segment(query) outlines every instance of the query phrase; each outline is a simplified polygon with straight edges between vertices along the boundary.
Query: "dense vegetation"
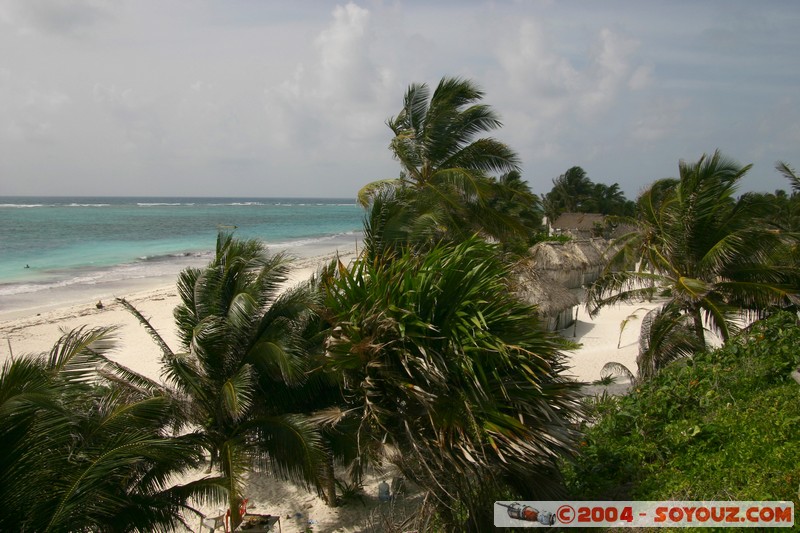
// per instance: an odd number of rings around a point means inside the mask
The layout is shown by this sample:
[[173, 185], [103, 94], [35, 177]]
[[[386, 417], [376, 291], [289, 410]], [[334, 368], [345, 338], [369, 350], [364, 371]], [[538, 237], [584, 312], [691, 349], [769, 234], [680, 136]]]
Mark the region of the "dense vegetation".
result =
[[781, 311], [733, 338], [721, 349], [697, 353], [694, 357], [668, 365], [654, 378], [623, 397], [600, 397], [593, 402], [579, 458], [566, 469], [571, 495], [577, 499], [686, 500], [790, 500], [795, 502], [797, 524], [800, 511], [800, 438], [800, 387], [789, 375], [800, 363], [800, 331], [795, 314]]
[[559, 215], [566, 212], [583, 213], [599, 213], [604, 215], [621, 216], [634, 216], [636, 209], [636, 204], [632, 201], [627, 199], [617, 183], [610, 185], [593, 182], [588, 176], [583, 168], [576, 166], [570, 168], [563, 174], [553, 180], [553, 186], [550, 192], [545, 195], [542, 200], [544, 211], [550, 221], [555, 221]]
[[[436, 507], [432, 522], [441, 531], [483, 531], [491, 527], [493, 500], [565, 497], [557, 464], [577, 451], [581, 436], [574, 425], [582, 414], [576, 383], [564, 378], [566, 342], [541, 328], [534, 308], [517, 301], [509, 287], [510, 267], [538, 237], [542, 212], [591, 211], [627, 217], [631, 231], [616, 243], [618, 252], [589, 295], [594, 310], [623, 300], [661, 298], [665, 304], [647, 318], [636, 391], [627, 398], [599, 398], [591, 408], [593, 422], [567, 475], [574, 497], [790, 499], [798, 482], [798, 386], [787, 380], [800, 336], [792, 315], [781, 312], [737, 338], [736, 318], [744, 311], [758, 317], [798, 302], [798, 178], [786, 164], [778, 168], [793, 183], [794, 193], [734, 195], [738, 181], [748, 169], [717, 154], [679, 165], [680, 178], [656, 181], [633, 205], [615, 185], [594, 184], [578, 166], [556, 179], [543, 205], [521, 177], [517, 155], [499, 140], [482, 136], [501, 124], [473, 82], [445, 77], [432, 92], [422, 83], [408, 88], [400, 113], [387, 122], [394, 135], [389, 147], [401, 167], [399, 178], [369, 183], [358, 195], [366, 209], [363, 253], [350, 265], [334, 262], [307, 283], [280, 293], [289, 266], [282, 255], [267, 255], [263, 243], [220, 234], [213, 259], [205, 268], [184, 270], [177, 283], [181, 302], [174, 314], [182, 345], [174, 352], [136, 310], [131, 308], [161, 348], [164, 384], [145, 378], [103, 357], [111, 331], [75, 331], [58, 341], [49, 356], [19, 358], [4, 365], [0, 379], [0, 505], [0, 531], [168, 531], [179, 523], [190, 502], [225, 501], [237, 524], [245, 475], [256, 470], [303, 481], [335, 505], [343, 466], [355, 487], [369, 465], [390, 463], [428, 492]], [[183, 486], [171, 486], [168, 476], [207, 466], [206, 477]], [[722, 351], [705, 352], [706, 323], [729, 342]]]
[[[443, 79], [431, 94], [426, 85], [411, 85], [400, 114], [387, 122], [395, 135], [389, 147], [402, 167], [400, 178], [368, 184], [358, 196], [369, 209], [365, 222], [364, 254], [354, 265], [340, 265], [323, 280], [325, 299], [320, 312], [333, 332], [327, 339], [323, 368], [339, 380], [347, 402], [339, 406], [344, 415], [335, 424], [358, 420], [355, 431], [362, 450], [370, 452], [368, 459], [394, 463], [406, 477], [429, 490], [436, 504], [440, 529], [481, 531], [491, 526], [491, 504], [499, 491], [521, 498], [534, 487], [552, 495], [556, 458], [573, 450], [576, 437], [569, 424], [577, 409], [575, 384], [561, 378], [563, 340], [538, 328], [534, 311], [510, 296], [506, 250], [525, 251], [540, 222], [539, 205], [518, 171], [516, 153], [495, 139], [475, 137], [499, 126], [499, 120], [489, 107], [479, 103], [483, 93], [467, 80]], [[475, 235], [494, 238], [499, 244], [491, 245]], [[490, 171], [505, 172], [496, 179]]]
[[625, 301], [649, 300], [657, 296], [664, 302], [646, 321], [645, 342], [639, 358], [639, 375], [646, 378], [653, 375], [668, 362], [706, 347], [706, 327], [725, 340], [737, 331], [737, 322], [744, 313], [755, 317], [772, 305], [785, 305], [800, 286], [800, 271], [795, 259], [798, 234], [776, 228], [770, 219], [773, 206], [764, 195], [747, 194], [734, 198], [738, 183], [750, 168], [727, 158], [718, 151], [711, 156], [704, 155], [695, 163], [680, 162], [678, 179], [665, 179], [654, 182], [640, 197], [637, 217], [627, 219], [632, 230], [615, 241], [616, 253], [598, 280], [589, 288], [587, 305], [593, 314], [603, 307]]
[[572, 426], [578, 407], [578, 384], [562, 376], [565, 371], [564, 338], [536, 327], [535, 310], [519, 302], [509, 290], [509, 271], [495, 247], [475, 238], [458, 245], [441, 244], [421, 256], [410, 249], [382, 260], [362, 259], [347, 268], [340, 264], [339, 273], [328, 281], [324, 314], [334, 328], [323, 365], [340, 380], [347, 400], [342, 416], [358, 419], [357, 435], [363, 449], [373, 451], [376, 459], [394, 463], [405, 476], [433, 494], [443, 530], [485, 531], [493, 527], [492, 505], [499, 493], [513, 498], [552, 497], [558, 494], [557, 458], [573, 452], [577, 436]]
[[191, 471], [203, 463], [203, 435], [190, 431], [176, 437], [171, 430], [181, 409], [172, 396], [105, 357], [104, 352], [113, 345], [110, 329], [85, 330], [81, 329], [63, 335], [47, 355], [21, 357], [4, 364], [0, 377], [0, 440], [3, 452], [0, 456], [0, 531], [27, 532], [120, 531], [169, 531], [182, 522], [180, 511], [188, 510], [191, 501], [199, 503], [224, 497], [222, 479], [210, 477], [183, 485], [170, 484], [170, 476]]
[[[432, 93], [426, 84], [412, 84], [406, 93], [400, 114], [386, 121], [394, 135], [389, 148], [402, 169], [398, 178], [371, 182], [358, 193], [359, 202], [371, 211], [369, 224], [378, 254], [383, 247], [409, 244], [419, 249], [440, 241], [460, 242], [477, 233], [491, 237], [502, 243], [524, 242], [539, 225], [540, 217], [535, 209], [537, 200], [519, 174], [519, 160], [517, 154], [505, 144], [491, 137], [477, 137], [502, 126], [499, 118], [490, 106], [480, 103], [484, 93], [471, 81], [455, 78], [443, 78]], [[491, 177], [492, 172], [504, 174], [498, 178]]]

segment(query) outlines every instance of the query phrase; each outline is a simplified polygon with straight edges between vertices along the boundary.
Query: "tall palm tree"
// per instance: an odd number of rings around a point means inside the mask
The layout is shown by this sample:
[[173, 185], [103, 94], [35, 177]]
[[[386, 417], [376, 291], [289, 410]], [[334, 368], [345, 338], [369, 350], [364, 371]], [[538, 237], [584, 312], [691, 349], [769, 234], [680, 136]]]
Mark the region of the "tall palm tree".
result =
[[[427, 84], [412, 84], [405, 94], [403, 108], [397, 116], [389, 119], [387, 123], [394, 135], [389, 147], [401, 167], [400, 178], [370, 183], [359, 192], [358, 199], [365, 207], [371, 204], [380, 191], [406, 189], [412, 199], [406, 212], [406, 231], [411, 236], [413, 226], [427, 234], [444, 238], [455, 233], [458, 241], [478, 231], [500, 238], [506, 235], [524, 233], [517, 221], [490, 208], [487, 203], [503, 185], [490, 180], [490, 174], [519, 171], [519, 158], [507, 145], [489, 137], [474, 138], [501, 126], [498, 116], [489, 106], [479, 103], [485, 94], [471, 81], [458, 78], [442, 78], [432, 95]], [[532, 194], [526, 193], [527, 197], [533, 202]]]
[[551, 223], [557, 219], [559, 215], [565, 212], [586, 212], [582, 207], [585, 202], [590, 199], [594, 189], [594, 185], [592, 181], [587, 175], [584, 169], [578, 166], [573, 166], [563, 174], [553, 180], [553, 188], [544, 196], [544, 205], [545, 213]]
[[639, 197], [639, 217], [631, 221], [636, 230], [619, 238], [617, 258], [625, 256], [638, 260], [638, 269], [625, 271], [606, 270], [590, 289], [587, 304], [593, 314], [602, 307], [622, 301], [659, 296], [667, 298], [663, 316], [683, 320], [686, 316], [692, 325], [695, 337], [701, 346], [705, 344], [704, 321], [725, 340], [736, 330], [736, 320], [744, 312], [761, 312], [771, 305], [784, 302], [787, 295], [798, 290], [796, 265], [776, 264], [774, 253], [796, 239], [794, 235], [772, 230], [763, 221], [771, 206], [761, 196], [747, 194], [734, 199], [738, 182], [750, 168], [726, 158], [718, 150], [710, 157], [703, 155], [697, 163], [679, 163], [679, 179], [657, 181]]
[[406, 248], [387, 260], [364, 257], [348, 268], [340, 264], [338, 272], [327, 279], [326, 318], [331, 326], [324, 368], [339, 378], [346, 402], [340, 416], [357, 421], [356, 434], [362, 450], [375, 454], [373, 458], [393, 461], [407, 477], [427, 488], [436, 496], [443, 521], [453, 530], [481, 531], [492, 525], [491, 504], [501, 490], [527, 497], [553, 495], [556, 458], [572, 450], [575, 436], [569, 421], [578, 408], [576, 383], [564, 377], [563, 339], [538, 328], [535, 310], [514, 299], [507, 284], [509, 273], [496, 247], [474, 237], [458, 245], [441, 243], [422, 255]]
[[196, 426], [211, 457], [211, 465], [219, 470], [226, 483], [232, 522], [238, 525], [244, 475], [255, 468], [268, 468], [275, 474], [317, 483], [324, 456], [318, 432], [312, 422], [291, 404], [289, 390], [304, 381], [307, 361], [304, 357], [304, 342], [300, 334], [310, 313], [308, 295], [302, 290], [279, 291], [288, 271], [288, 260], [283, 254], [269, 255], [261, 241], [235, 239], [232, 235], [222, 233], [218, 236], [214, 258], [206, 268], [188, 268], [179, 275], [178, 290], [181, 302], [174, 312], [183, 352], [174, 354], [140, 314], [140, 319], [163, 348], [164, 376], [177, 393], [188, 399], [189, 422]]
[[190, 471], [203, 462], [202, 436], [193, 432], [174, 437], [170, 432], [178, 407], [157, 385], [108, 360], [103, 353], [110, 345], [112, 329], [75, 330], [64, 335], [47, 356], [27, 356], [5, 363], [0, 374], [0, 439], [3, 449], [0, 459], [0, 531], [169, 531], [183, 522], [181, 511], [192, 510], [186, 501], [221, 501], [225, 496], [219, 478], [205, 478], [183, 485], [171, 485], [170, 476]]

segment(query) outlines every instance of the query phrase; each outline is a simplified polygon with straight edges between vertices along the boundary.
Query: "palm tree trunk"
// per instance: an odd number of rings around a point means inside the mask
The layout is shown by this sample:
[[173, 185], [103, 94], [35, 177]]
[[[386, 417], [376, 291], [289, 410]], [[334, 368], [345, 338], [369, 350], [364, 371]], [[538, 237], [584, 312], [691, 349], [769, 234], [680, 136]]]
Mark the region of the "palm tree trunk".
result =
[[329, 507], [336, 507], [337, 503], [336, 498], [336, 488], [334, 467], [332, 454], [328, 453], [325, 460], [324, 471], [323, 487], [326, 502]]
[[695, 333], [702, 346], [705, 347], [706, 343], [705, 340], [703, 323], [701, 311], [699, 307], [690, 310], [690, 314], [692, 315], [694, 323]]
[[240, 510], [242, 499], [239, 489], [239, 485], [236, 476], [236, 468], [234, 455], [236, 450], [233, 450], [230, 442], [225, 442], [222, 447], [222, 453], [220, 453], [220, 465], [222, 474], [226, 477], [226, 481], [228, 488], [228, 512], [230, 520], [230, 530], [233, 531], [240, 523], [242, 519], [242, 514]]
[[229, 505], [230, 527], [231, 532], [241, 523], [242, 519], [240, 511], [241, 499], [238, 494], [238, 492], [231, 487], [229, 491]]

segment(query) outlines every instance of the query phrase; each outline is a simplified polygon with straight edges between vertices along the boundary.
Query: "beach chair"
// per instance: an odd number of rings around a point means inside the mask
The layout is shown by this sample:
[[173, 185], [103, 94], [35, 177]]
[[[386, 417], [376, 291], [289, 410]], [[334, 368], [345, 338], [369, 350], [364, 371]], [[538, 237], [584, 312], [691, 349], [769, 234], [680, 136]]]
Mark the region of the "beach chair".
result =
[[[203, 528], [208, 528], [208, 531], [213, 532], [220, 528], [224, 528], [225, 533], [229, 533], [230, 512], [229, 508], [224, 514], [221, 510], [217, 510], [220, 514], [217, 516], [208, 517], [202, 514], [201, 515], [200, 533], [204, 533]], [[240, 503], [240, 514], [243, 515], [247, 512], [247, 504], [249, 500], [245, 499]]]
[[225, 528], [227, 532], [225, 521], [226, 521], [226, 514], [219, 514], [221, 515], [210, 517], [202, 516], [201, 518], [200, 533], [204, 533], [204, 528], [208, 528], [208, 532], [215, 532], [219, 528]]

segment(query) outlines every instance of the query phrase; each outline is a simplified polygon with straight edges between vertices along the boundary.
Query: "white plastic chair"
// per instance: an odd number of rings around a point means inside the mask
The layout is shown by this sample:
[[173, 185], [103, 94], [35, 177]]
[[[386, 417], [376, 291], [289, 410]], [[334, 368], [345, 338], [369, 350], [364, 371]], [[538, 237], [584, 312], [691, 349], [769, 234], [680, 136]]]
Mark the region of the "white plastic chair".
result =
[[210, 517], [205, 517], [201, 518], [200, 533], [203, 533], [203, 528], [207, 527], [209, 532], [213, 532], [220, 528], [225, 528], [225, 514], [219, 514], [221, 515]]

